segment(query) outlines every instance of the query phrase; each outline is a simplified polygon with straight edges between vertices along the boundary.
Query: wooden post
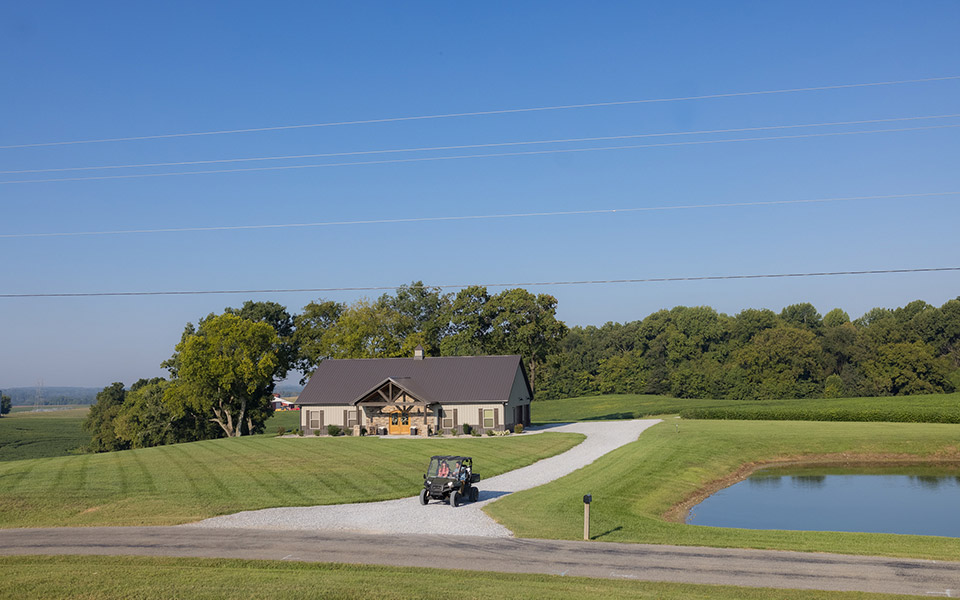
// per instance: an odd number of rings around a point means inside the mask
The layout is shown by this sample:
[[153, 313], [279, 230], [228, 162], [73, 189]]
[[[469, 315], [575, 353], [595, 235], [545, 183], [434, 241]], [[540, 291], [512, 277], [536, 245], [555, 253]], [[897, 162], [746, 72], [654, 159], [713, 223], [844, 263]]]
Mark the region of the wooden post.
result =
[[583, 496], [584, 508], [584, 541], [589, 541], [590, 537], [590, 504], [592, 500], [592, 494], [588, 494]]
[[588, 542], [590, 535], [590, 504], [584, 504], [584, 535], [583, 539]]

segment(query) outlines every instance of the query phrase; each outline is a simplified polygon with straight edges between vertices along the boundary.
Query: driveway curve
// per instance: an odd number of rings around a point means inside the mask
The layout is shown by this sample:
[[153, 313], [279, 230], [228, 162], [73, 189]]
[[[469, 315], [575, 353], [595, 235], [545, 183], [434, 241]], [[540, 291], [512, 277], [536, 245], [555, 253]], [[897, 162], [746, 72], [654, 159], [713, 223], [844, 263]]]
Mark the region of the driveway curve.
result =
[[421, 506], [417, 497], [378, 502], [304, 507], [275, 508], [243, 512], [208, 519], [180, 527], [260, 529], [300, 531], [333, 531], [384, 534], [426, 534], [497, 537], [512, 537], [512, 532], [496, 522], [481, 510], [483, 506], [505, 495], [545, 484], [590, 464], [600, 457], [636, 439], [647, 428], [659, 422], [655, 419], [624, 421], [584, 422], [532, 428], [532, 431], [549, 431], [581, 433], [587, 437], [582, 443], [561, 454], [541, 460], [531, 465], [481, 481], [479, 501], [456, 508], [434, 501], [426, 506]]

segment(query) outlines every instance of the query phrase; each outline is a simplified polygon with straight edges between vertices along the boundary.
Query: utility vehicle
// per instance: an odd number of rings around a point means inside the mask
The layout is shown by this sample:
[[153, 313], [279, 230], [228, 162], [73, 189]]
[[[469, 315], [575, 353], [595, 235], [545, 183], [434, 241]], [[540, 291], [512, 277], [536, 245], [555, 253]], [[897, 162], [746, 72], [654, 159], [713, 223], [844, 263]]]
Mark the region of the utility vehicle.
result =
[[463, 456], [433, 456], [424, 477], [424, 487], [421, 491], [419, 496], [421, 504], [426, 505], [431, 499], [438, 500], [448, 503], [452, 507], [458, 507], [462, 501], [467, 500], [474, 502], [478, 500], [479, 490], [473, 484], [480, 481], [480, 475], [473, 472], [472, 458]]

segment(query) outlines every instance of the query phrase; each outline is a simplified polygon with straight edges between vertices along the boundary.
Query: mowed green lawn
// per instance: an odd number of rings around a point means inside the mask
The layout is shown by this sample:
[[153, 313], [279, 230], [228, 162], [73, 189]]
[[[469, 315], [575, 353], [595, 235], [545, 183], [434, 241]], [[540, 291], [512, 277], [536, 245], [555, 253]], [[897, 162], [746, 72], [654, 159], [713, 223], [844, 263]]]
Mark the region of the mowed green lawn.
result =
[[582, 538], [583, 516], [582, 494], [592, 493], [592, 537], [602, 541], [800, 550], [960, 560], [960, 538], [853, 533], [768, 531], [691, 526], [665, 520], [664, 514], [708, 484], [731, 474], [746, 462], [843, 454], [846, 460], [890, 460], [904, 456], [960, 466], [960, 425], [942, 424], [803, 422], [781, 421], [691, 421], [672, 418], [645, 431], [638, 440], [604, 456], [592, 464], [545, 486], [513, 494], [487, 506], [485, 511], [521, 537], [573, 539]]
[[653, 415], [682, 414], [691, 418], [730, 419], [849, 421], [932, 422], [960, 423], [960, 392], [955, 393], [889, 397], [868, 397], [829, 399], [786, 399], [755, 401], [712, 399], [683, 399], [653, 395], [603, 395], [534, 402], [531, 411], [533, 420], [537, 422], [559, 422], [589, 420], [633, 419]]
[[503, 437], [426, 439], [381, 439], [370, 437], [314, 437], [280, 438], [261, 436], [214, 440], [119, 452], [4, 462], [0, 464], [0, 527], [111, 525], [171, 525], [239, 511], [279, 506], [298, 506], [373, 501], [415, 495], [422, 485], [422, 475], [432, 454], [464, 454], [473, 456], [476, 471], [486, 477], [509, 471], [569, 449], [584, 438], [578, 434], [545, 433]]
[[[7, 415], [0, 419], [0, 461], [18, 460], [76, 454], [88, 446], [91, 438], [90, 434], [82, 430], [81, 425], [89, 410], [88, 405], [33, 413], [34, 406], [17, 406]], [[299, 428], [300, 411], [277, 411], [265, 422], [265, 435], [275, 435], [278, 427], [282, 426], [289, 431]]]
[[107, 600], [188, 598], [192, 600], [265, 598], [290, 599], [322, 598], [403, 600], [448, 598], [486, 600], [494, 598], [582, 599], [586, 598], [668, 600], [757, 600], [774, 598], [788, 600], [889, 600], [916, 597], [850, 592], [828, 592], [644, 582], [541, 575], [336, 564], [317, 564], [289, 562], [176, 558], [73, 556], [27, 557], [0, 557], [0, 598], [72, 598]]
[[55, 456], [63, 456], [89, 444], [90, 435], [81, 429], [81, 424], [88, 411], [88, 407], [82, 407], [44, 412], [27, 412], [34, 407], [14, 407], [13, 411], [0, 419], [0, 461], [6, 461]]

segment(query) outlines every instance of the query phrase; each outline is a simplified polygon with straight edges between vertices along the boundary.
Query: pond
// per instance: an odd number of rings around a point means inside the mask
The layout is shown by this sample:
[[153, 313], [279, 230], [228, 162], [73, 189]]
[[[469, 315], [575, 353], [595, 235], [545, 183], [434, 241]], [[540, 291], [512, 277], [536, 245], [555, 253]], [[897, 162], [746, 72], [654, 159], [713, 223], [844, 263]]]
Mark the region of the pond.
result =
[[842, 469], [817, 467], [761, 469], [747, 479], [715, 493], [691, 509], [687, 524], [736, 528], [890, 533], [960, 537], [960, 468], [913, 467]]

